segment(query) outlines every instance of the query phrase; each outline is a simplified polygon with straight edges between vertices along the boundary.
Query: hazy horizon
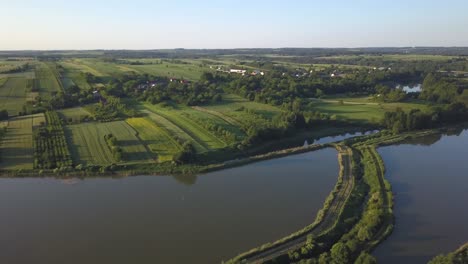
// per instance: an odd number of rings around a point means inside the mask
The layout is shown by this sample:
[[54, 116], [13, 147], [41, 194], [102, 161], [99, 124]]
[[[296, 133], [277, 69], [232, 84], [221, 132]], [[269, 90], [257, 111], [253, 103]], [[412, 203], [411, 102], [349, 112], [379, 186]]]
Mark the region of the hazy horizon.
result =
[[468, 47], [468, 17], [464, 14], [468, 7], [468, 2], [459, 0], [437, 1], [425, 1], [417, 0], [410, 3], [400, 0], [384, 3], [366, 0], [325, 3], [321, 1], [240, 1], [224, 3], [217, 1], [205, 1], [194, 3], [189, 1], [177, 0], [170, 3], [157, 1], [139, 0], [124, 3], [107, 1], [97, 3], [87, 0], [78, 3], [62, 2], [55, 0], [34, 1], [30, 0], [8, 1], [0, 0], [0, 6], [3, 12], [0, 22], [3, 37], [0, 43], [0, 51], [35, 50], [144, 50], [184, 48], [189, 49], [282, 48], [350, 48], [379, 47]]

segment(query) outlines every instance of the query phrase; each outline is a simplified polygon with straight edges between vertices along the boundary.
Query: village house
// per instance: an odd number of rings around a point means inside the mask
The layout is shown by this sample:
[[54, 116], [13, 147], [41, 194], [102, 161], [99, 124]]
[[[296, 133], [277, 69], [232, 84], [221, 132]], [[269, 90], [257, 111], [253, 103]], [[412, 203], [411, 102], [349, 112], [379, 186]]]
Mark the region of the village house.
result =
[[230, 69], [230, 71], [228, 72], [232, 73], [243, 74], [243, 75], [247, 72], [246, 70], [236, 69]]
[[257, 70], [255, 70], [250, 74], [254, 76], [259, 75], [263, 76], [265, 73], [263, 71]]

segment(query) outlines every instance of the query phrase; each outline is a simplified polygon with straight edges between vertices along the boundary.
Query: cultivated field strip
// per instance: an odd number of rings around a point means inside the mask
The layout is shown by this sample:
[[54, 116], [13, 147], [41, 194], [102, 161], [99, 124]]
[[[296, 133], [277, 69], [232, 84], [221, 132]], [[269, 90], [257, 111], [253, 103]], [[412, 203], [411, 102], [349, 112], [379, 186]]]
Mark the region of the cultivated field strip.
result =
[[74, 163], [79, 164], [84, 164], [105, 165], [115, 162], [112, 154], [104, 139], [104, 135], [109, 134], [113, 134], [117, 139], [124, 152], [123, 157], [123, 161], [149, 161], [153, 158], [147, 151], [145, 147], [136, 135], [136, 131], [124, 121], [116, 121], [107, 123], [86, 123], [75, 125], [70, 125], [66, 127], [66, 132]]
[[34, 154], [33, 145], [33, 125], [39, 124], [45, 122], [44, 114], [37, 114], [35, 115], [17, 117], [4, 122], [7, 127], [7, 132], [0, 145], [0, 153], [1, 157], [0, 162], [0, 169], [5, 170], [33, 169]]
[[160, 115], [169, 120], [183, 130], [193, 138], [195, 139], [206, 148], [209, 150], [214, 149], [222, 148], [226, 146], [226, 143], [224, 142], [209, 131], [203, 127], [195, 121], [183, 115], [183, 111], [172, 109], [168, 110], [161, 108], [152, 107], [152, 111]]
[[104, 74], [89, 66], [82, 63], [82, 61], [77, 59], [73, 59], [75, 60], [69, 60], [60, 62], [60, 64], [68, 70], [78, 71], [79, 72], [86, 73], [90, 73], [94, 75], [95, 76], [101, 77], [105, 75]]
[[26, 101], [26, 94], [27, 90], [32, 84], [32, 80], [23, 78], [19, 78], [15, 77], [16, 78], [8, 78], [2, 86], [0, 86], [0, 109], [6, 109], [10, 115], [14, 116], [19, 114], [22, 110], [22, 108]]
[[158, 161], [167, 161], [172, 160], [172, 158], [177, 152], [181, 150], [181, 146], [176, 140], [172, 138], [168, 131], [163, 128], [159, 126], [154, 122], [148, 118], [131, 118], [126, 120], [128, 124], [134, 128], [138, 133], [139, 138], [149, 147], [150, 151], [157, 155]]
[[207, 109], [203, 107], [195, 106], [193, 106], [191, 112], [195, 114], [200, 115], [211, 120], [217, 124], [218, 125], [229, 131], [234, 133], [236, 135], [241, 137], [245, 136], [245, 133], [240, 129], [241, 125], [241, 123], [235, 119], [224, 114], [216, 111]]
[[147, 110], [143, 110], [140, 112], [148, 114], [149, 118], [168, 131], [170, 131], [174, 135], [184, 140], [192, 142], [197, 152], [201, 153], [204, 152], [208, 151], [208, 149], [184, 130], [178, 126], [170, 120], [156, 113], [149, 109]]
[[35, 84], [39, 91], [40, 96], [43, 98], [51, 98], [52, 94], [58, 92], [62, 90], [62, 86], [57, 77], [47, 64], [43, 63], [39, 63], [36, 67], [36, 80]]
[[193, 106], [192, 108], [198, 111], [204, 112], [218, 117], [222, 119], [226, 122], [234, 126], [240, 126], [240, 122], [234, 118], [231, 117], [220, 112], [208, 109], [203, 107], [197, 106]]

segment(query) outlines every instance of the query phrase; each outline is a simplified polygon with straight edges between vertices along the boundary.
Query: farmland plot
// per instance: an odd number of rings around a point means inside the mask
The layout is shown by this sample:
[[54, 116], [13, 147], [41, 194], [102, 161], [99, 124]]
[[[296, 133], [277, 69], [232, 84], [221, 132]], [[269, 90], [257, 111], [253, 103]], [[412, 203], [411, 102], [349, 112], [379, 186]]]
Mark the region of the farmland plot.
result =
[[54, 94], [62, 90], [62, 86], [58, 78], [54, 72], [46, 63], [41, 63], [36, 66], [36, 79], [35, 88], [38, 90], [41, 97], [47, 99], [51, 97]]
[[32, 84], [32, 80], [23, 78], [7, 78], [4, 84], [0, 86], [0, 109], [6, 109], [11, 116], [18, 115], [22, 110], [22, 108], [26, 101], [26, 93], [28, 89]]
[[128, 124], [138, 131], [140, 137], [149, 148], [152, 152], [156, 154], [159, 161], [170, 161], [177, 152], [181, 150], [181, 146], [175, 139], [171, 137], [170, 132], [159, 126], [152, 121], [148, 118], [131, 118], [127, 120]]
[[123, 161], [151, 161], [152, 155], [150, 154], [137, 136], [137, 132], [124, 121], [116, 121], [107, 123], [86, 123], [66, 126], [66, 134], [68, 143], [75, 164], [83, 164], [106, 165], [116, 162], [104, 138], [105, 134], [112, 134], [117, 138], [119, 146], [123, 149]]
[[181, 129], [201, 145], [208, 150], [212, 150], [222, 148], [226, 146], [226, 143], [216, 136], [211, 132], [204, 128], [200, 123], [185, 115], [183, 109], [173, 108], [169, 108], [161, 107], [149, 104], [145, 104], [146, 108], [170, 121]]
[[27, 169], [33, 169], [33, 126], [39, 125], [44, 123], [45, 119], [43, 114], [17, 117], [4, 122], [7, 127], [7, 132], [1, 143], [0, 150], [1, 155], [0, 164], [0, 169], [10, 170]]

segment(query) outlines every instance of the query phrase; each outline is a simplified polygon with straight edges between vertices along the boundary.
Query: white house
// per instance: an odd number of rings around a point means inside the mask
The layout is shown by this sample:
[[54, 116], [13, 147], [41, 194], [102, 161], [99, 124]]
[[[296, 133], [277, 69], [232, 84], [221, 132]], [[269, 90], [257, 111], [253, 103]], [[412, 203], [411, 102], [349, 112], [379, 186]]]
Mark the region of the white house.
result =
[[246, 72], [246, 70], [236, 69], [230, 69], [230, 73], [232, 73], [245, 74]]

